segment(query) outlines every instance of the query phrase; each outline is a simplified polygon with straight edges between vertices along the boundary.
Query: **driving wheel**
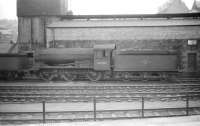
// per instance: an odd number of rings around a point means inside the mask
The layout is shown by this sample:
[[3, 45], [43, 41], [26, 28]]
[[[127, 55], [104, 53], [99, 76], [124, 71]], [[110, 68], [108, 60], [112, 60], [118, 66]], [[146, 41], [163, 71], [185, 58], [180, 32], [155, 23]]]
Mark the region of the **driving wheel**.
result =
[[91, 81], [99, 81], [102, 77], [102, 73], [101, 72], [93, 71], [89, 71], [87, 74], [87, 78]]

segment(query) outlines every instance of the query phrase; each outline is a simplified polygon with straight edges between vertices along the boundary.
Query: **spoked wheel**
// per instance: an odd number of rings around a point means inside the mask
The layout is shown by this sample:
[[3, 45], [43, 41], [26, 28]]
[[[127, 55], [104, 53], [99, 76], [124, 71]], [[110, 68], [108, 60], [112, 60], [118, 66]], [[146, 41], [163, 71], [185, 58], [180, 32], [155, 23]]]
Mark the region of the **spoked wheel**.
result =
[[45, 81], [51, 81], [55, 79], [56, 79], [56, 75], [52, 73], [45, 72], [41, 72], [39, 75], [40, 78]]
[[98, 81], [102, 78], [103, 74], [100, 72], [93, 71], [89, 71], [87, 74], [87, 78], [91, 81]]
[[123, 79], [122, 80], [126, 82], [132, 81], [131, 80], [131, 78], [129, 73], [127, 72], [125, 73], [123, 73]]
[[16, 74], [16, 76], [17, 80], [23, 80], [25, 76], [25, 73], [20, 73]]
[[11, 81], [17, 80], [18, 78], [18, 77], [17, 73], [13, 72], [7, 72], [9, 73], [5, 74], [6, 76], [6, 80]]
[[61, 77], [63, 80], [67, 81], [71, 81], [75, 80], [77, 76], [76, 75], [71, 73], [66, 72], [62, 74]]

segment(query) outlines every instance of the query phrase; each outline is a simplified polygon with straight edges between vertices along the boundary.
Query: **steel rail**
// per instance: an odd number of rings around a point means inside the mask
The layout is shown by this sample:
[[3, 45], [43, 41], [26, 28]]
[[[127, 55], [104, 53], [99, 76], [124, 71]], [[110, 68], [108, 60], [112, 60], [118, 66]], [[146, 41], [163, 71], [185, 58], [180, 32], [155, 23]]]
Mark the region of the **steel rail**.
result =
[[1, 86], [0, 84], [0, 90], [7, 89], [38, 89], [38, 88], [42, 90], [43, 89], [55, 90], [56, 89], [62, 90], [63, 88], [63, 90], [68, 89], [72, 90], [75, 89], [96, 89], [94, 88], [102, 89], [106, 89], [104, 88], [108, 89], [111, 88], [109, 89], [124, 88], [138, 88], [136, 87], [141, 88], [172, 88], [189, 87], [200, 87], [200, 84], [181, 84], [183, 85], [177, 84], [168, 84], [164, 85], [162, 84], [158, 85], [160, 84], [153, 85], [155, 84], [139, 85], [115, 85], [117, 86], [111, 85], [97, 85], [99, 86], [95, 85], [93, 85], [87, 84], [89, 85], [81, 86], [76, 86], [78, 85], [72, 86], [60, 86], [52, 85], [54, 86], [49, 85], [45, 86], [41, 85], [43, 86], [37, 85], [39, 86], [32, 86], [28, 85], [24, 86]]

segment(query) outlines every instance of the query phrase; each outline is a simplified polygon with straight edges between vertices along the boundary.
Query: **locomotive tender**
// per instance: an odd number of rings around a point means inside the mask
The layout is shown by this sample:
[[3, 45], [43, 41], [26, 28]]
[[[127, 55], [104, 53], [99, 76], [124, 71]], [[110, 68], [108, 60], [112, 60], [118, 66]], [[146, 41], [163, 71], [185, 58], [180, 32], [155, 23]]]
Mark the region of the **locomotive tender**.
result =
[[24, 54], [10, 54], [6, 53], [4, 54], [0, 54], [0, 80], [5, 80], [5, 79], [7, 80], [22, 79], [22, 78], [28, 70], [29, 69], [33, 66], [32, 61], [33, 58], [31, 53], [31, 56], [30, 53]]
[[[43, 49], [32, 54], [31, 53], [14, 55], [8, 58], [0, 57], [1, 59], [0, 66], [6, 66], [4, 67], [0, 67], [1, 75], [3, 77], [11, 78], [16, 79], [26, 74], [27, 73], [36, 75], [40, 78], [46, 80], [54, 80], [59, 79], [69, 81], [75, 80], [78, 76], [82, 76], [86, 75], [89, 80], [94, 81], [98, 81], [102, 79], [108, 79], [112, 78], [125, 80], [138, 79], [161, 78], [165, 79], [172, 73], [178, 71], [177, 60], [177, 55], [176, 51], [152, 50], [131, 50], [133, 49], [125, 50], [117, 50], [114, 44], [103, 44], [99, 45], [96, 45], [92, 48], [55, 48]], [[9, 69], [4, 68], [9, 66]]]

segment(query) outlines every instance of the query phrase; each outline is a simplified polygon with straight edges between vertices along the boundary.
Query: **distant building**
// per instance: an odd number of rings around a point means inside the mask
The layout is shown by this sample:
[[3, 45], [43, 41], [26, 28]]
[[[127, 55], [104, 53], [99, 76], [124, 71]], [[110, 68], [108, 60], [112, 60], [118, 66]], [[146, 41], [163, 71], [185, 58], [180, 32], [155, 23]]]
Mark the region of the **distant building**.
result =
[[0, 42], [3, 43], [9, 43], [11, 41], [16, 42], [17, 40], [17, 21], [15, 20], [0, 20]]
[[13, 31], [10, 29], [3, 26], [0, 26], [0, 53], [17, 53], [18, 49], [17, 51], [17, 45], [14, 41], [13, 39], [14, 39]]
[[161, 7], [159, 8], [159, 12], [157, 13], [189, 13], [190, 12], [188, 8], [182, 0], [168, 0], [170, 1], [166, 3]]
[[9, 41], [13, 40], [13, 35], [11, 30], [3, 28], [0, 28], [0, 40], [1, 44], [2, 42], [6, 43], [4, 42], [9, 42]]
[[193, 6], [192, 7], [191, 12], [200, 12], [200, 1], [194, 0]]

